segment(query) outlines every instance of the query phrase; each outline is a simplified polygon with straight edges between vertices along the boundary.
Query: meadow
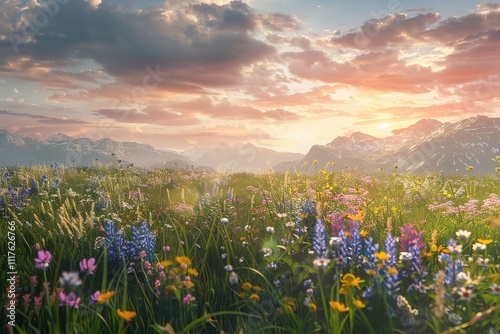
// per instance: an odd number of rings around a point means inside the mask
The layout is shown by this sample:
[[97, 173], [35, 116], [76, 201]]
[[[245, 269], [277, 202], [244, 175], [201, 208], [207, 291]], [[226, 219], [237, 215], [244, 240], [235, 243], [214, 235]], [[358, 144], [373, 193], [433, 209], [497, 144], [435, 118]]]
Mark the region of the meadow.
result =
[[182, 172], [170, 170], [146, 170], [112, 165], [87, 168], [65, 168], [58, 165], [8, 168], [0, 167], [0, 198], [2, 261], [0, 280], [7, 287], [2, 294], [2, 331], [8, 333], [410, 333], [498, 333], [500, 329], [500, 175], [476, 177], [472, 168], [462, 176], [449, 177], [437, 174], [403, 175], [395, 169], [371, 175], [340, 169], [332, 163], [322, 168], [311, 162], [306, 168], [313, 172], [215, 174]]

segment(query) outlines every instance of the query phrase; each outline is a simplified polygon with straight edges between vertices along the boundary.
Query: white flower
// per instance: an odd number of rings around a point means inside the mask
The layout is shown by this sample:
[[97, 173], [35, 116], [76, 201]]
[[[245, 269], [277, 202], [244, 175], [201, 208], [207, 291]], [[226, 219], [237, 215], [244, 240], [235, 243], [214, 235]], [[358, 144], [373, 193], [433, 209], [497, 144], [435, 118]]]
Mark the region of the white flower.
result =
[[272, 249], [268, 248], [263, 248], [262, 250], [264, 253], [264, 257], [266, 257], [272, 255], [273, 252]]
[[246, 247], [248, 244], [248, 242], [244, 241], [242, 243], [242, 247]]
[[456, 313], [450, 312], [448, 314], [449, 321], [454, 325], [458, 325], [462, 323], [462, 317]]
[[287, 227], [293, 228], [295, 225], [295, 223], [291, 221], [288, 222], [284, 225]]
[[342, 244], [342, 238], [340, 237], [331, 237], [329, 242], [330, 246], [337, 246]]
[[494, 295], [500, 295], [500, 285], [494, 284], [493, 283], [490, 287], [490, 288], [492, 291]]
[[452, 245], [447, 247], [449, 250], [451, 255], [452, 254], [461, 254], [462, 252], [462, 245]]
[[279, 213], [276, 215], [280, 218], [284, 218], [287, 217], [287, 214], [285, 213]]
[[456, 237], [462, 241], [466, 241], [470, 236], [471, 232], [464, 230], [460, 230], [456, 232]]
[[407, 262], [412, 260], [413, 256], [411, 253], [407, 252], [401, 252], [399, 256], [399, 260], [403, 262]]
[[309, 297], [305, 297], [304, 302], [303, 301], [304, 306], [308, 306], [310, 303], [311, 302]]
[[269, 226], [267, 227], [266, 228], [266, 232], [268, 233], [272, 233], [270, 234], [274, 233], [275, 229], [274, 231], [274, 227]]
[[481, 243], [478, 242], [474, 243], [472, 247], [473, 251], [477, 252], [482, 251], [486, 249], [486, 245], [485, 245]]
[[227, 224], [229, 222], [228, 218], [222, 218], [221, 221], [222, 224]]
[[227, 271], [232, 271], [233, 269], [233, 267], [229, 264], [227, 265], [223, 268]]
[[472, 290], [468, 289], [462, 286], [458, 292], [459, 297], [460, 295], [460, 300], [469, 301], [471, 301], [472, 300], [474, 296]]
[[240, 263], [244, 262], [245, 258], [244, 260], [244, 257], [240, 257], [239, 262]]
[[234, 271], [230, 273], [229, 278], [229, 283], [232, 285], [234, 285], [238, 283], [238, 276]]
[[461, 272], [457, 274], [456, 277], [459, 282], [466, 283], [470, 282], [472, 280], [468, 274], [464, 272]]
[[478, 258], [477, 261], [477, 265], [480, 267], [484, 267], [488, 265], [489, 261], [489, 259], [487, 258]]
[[324, 258], [316, 258], [313, 262], [314, 267], [318, 269], [322, 269], [322, 270], [326, 268], [330, 262], [330, 259]]
[[244, 230], [246, 231], [250, 230], [251, 226], [249, 225], [245, 225]]
[[63, 271], [62, 273], [62, 277], [58, 278], [61, 286], [70, 287], [76, 287], [81, 286], [82, 282], [79, 276], [78, 272], [67, 272]]
[[227, 256], [226, 252], [225, 254], [224, 252], [221, 256], [222, 259], [224, 260]]

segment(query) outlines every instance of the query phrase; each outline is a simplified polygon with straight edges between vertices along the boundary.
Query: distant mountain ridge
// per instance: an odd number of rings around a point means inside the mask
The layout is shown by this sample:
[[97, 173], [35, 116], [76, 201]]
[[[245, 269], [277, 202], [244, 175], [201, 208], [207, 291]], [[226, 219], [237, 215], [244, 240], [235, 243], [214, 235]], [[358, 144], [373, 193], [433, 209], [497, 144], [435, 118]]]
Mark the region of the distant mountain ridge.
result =
[[497, 165], [492, 159], [500, 154], [500, 118], [492, 118], [485, 116], [477, 116], [452, 123], [444, 123], [431, 119], [423, 119], [405, 128], [392, 131], [393, 135], [383, 138], [378, 138], [358, 132], [345, 136], [338, 137], [326, 145], [314, 145], [302, 160], [286, 163], [275, 166], [275, 170], [280, 171], [289, 170], [295, 167], [303, 170], [304, 162], [318, 161], [319, 166], [324, 166], [329, 162], [334, 162], [341, 168], [355, 169], [361, 172], [374, 172], [381, 169], [392, 169], [397, 167], [400, 172], [415, 173], [426, 171], [432, 171], [447, 174], [463, 174], [468, 166], [472, 166], [477, 173], [484, 174], [493, 174]]
[[[87, 138], [73, 138], [60, 133], [41, 140], [23, 136], [4, 130], [0, 130], [0, 165], [12, 166], [22, 164], [50, 164], [54, 162], [68, 166], [91, 166], [97, 163], [132, 165], [144, 168], [170, 168], [184, 170], [238, 172], [258, 172], [267, 170], [284, 171], [296, 168], [301, 171], [307, 168], [313, 173], [312, 162], [318, 160], [318, 168], [322, 168], [328, 163], [335, 162], [337, 170], [345, 168], [356, 170], [360, 172], [375, 172], [381, 169], [391, 170], [397, 167], [399, 172], [414, 173], [432, 171], [447, 174], [465, 174], [467, 166], [472, 166], [475, 173], [484, 174], [493, 174], [497, 165], [493, 158], [500, 155], [500, 118], [492, 118], [485, 116], [476, 116], [452, 123], [445, 123], [432, 119], [423, 119], [405, 128], [394, 130], [391, 136], [379, 138], [360, 132], [353, 133], [349, 136], [340, 136], [325, 145], [313, 145], [306, 155], [295, 153], [281, 152], [248, 144], [239, 144], [235, 145], [221, 144], [211, 147], [196, 147], [180, 153], [158, 150], [149, 145], [132, 142], [118, 142], [108, 138], [95, 139]], [[309, 162], [308, 167], [303, 167], [305, 162]]]

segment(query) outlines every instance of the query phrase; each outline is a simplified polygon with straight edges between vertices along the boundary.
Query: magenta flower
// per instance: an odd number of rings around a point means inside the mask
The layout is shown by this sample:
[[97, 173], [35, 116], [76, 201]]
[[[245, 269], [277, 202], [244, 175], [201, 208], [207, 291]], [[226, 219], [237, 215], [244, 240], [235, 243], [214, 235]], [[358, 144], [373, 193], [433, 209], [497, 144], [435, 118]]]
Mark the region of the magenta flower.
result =
[[76, 296], [75, 292], [70, 292], [67, 296], [62, 290], [59, 294], [59, 305], [62, 306], [66, 305], [78, 309], [81, 298]]
[[93, 274], [96, 268], [95, 262], [95, 258], [94, 258], [87, 259], [83, 259], [83, 260], [79, 262], [79, 264], [81, 271], [84, 271], [91, 275]]
[[187, 294], [183, 299], [183, 304], [186, 305], [190, 304], [192, 301], [196, 300], [196, 298], [189, 294]]
[[48, 267], [52, 257], [51, 253], [49, 251], [39, 250], [38, 253], [38, 257], [34, 259], [35, 263], [35, 268], [38, 269], [44, 269]]
[[93, 294], [91, 296], [91, 302], [92, 304], [96, 303], [100, 295], [101, 294], [99, 290], [97, 291]]

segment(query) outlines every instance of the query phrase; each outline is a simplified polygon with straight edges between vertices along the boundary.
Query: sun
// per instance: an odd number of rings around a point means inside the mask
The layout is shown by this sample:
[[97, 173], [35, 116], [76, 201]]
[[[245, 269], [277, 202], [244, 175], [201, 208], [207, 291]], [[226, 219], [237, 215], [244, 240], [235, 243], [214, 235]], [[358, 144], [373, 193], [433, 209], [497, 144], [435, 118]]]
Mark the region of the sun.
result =
[[390, 126], [386, 123], [382, 123], [378, 125], [378, 128], [381, 129], [386, 129]]

